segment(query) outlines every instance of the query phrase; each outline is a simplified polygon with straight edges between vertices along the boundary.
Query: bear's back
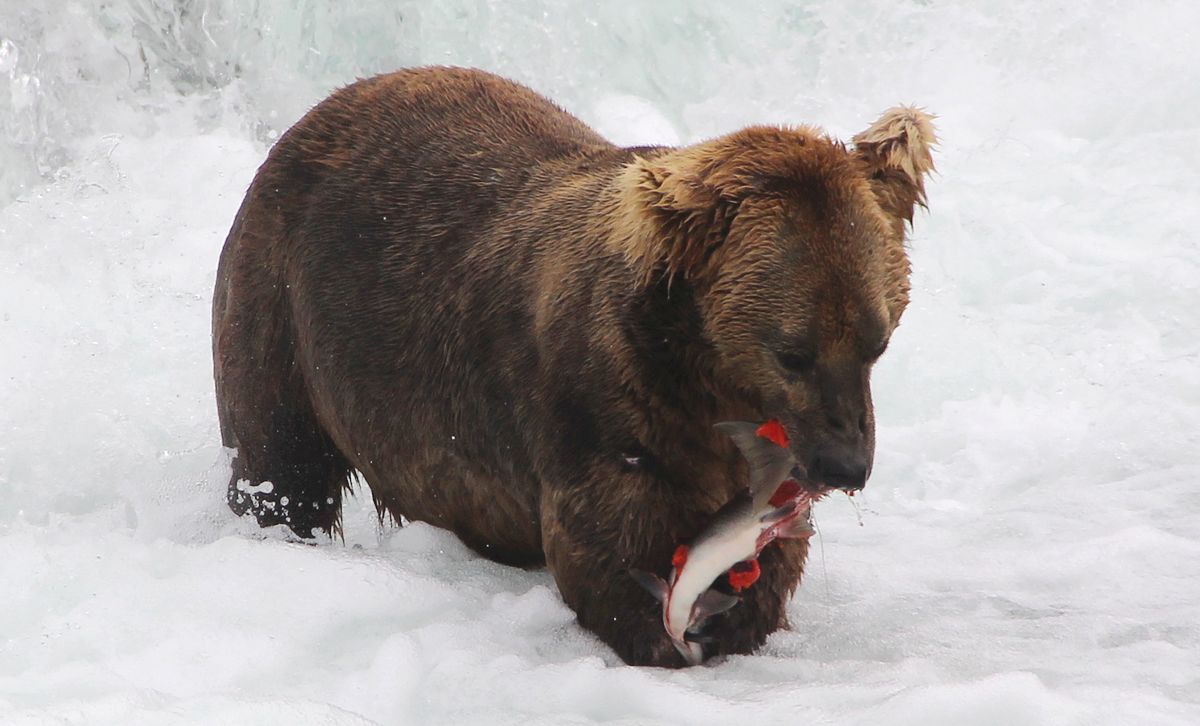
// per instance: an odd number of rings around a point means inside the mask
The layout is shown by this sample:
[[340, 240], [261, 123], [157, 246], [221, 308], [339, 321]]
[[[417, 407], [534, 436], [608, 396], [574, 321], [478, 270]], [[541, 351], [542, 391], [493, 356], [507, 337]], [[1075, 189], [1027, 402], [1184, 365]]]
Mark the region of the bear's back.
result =
[[541, 162], [613, 147], [603, 137], [544, 97], [516, 83], [482, 71], [447, 67], [430, 67], [403, 70], [363, 80], [340, 89], [311, 110], [281, 138], [270, 154], [276, 165], [289, 168], [300, 176], [350, 169], [357, 180], [370, 171], [393, 174], [419, 173], [424, 177], [452, 182], [456, 179], [479, 183], [485, 169], [498, 173], [508, 170], [524, 170]]

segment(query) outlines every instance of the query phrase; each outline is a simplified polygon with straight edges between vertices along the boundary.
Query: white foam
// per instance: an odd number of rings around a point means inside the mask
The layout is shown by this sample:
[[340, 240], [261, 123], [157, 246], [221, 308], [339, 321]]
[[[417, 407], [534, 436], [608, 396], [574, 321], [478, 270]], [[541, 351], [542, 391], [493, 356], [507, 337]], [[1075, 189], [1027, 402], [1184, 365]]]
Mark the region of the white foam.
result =
[[[292, 4], [209, 2], [207, 19], [181, 18], [173, 41], [163, 23], [134, 32], [137, 16], [176, 6], [144, 0], [89, 6], [55, 0], [0, 6], [0, 133], [0, 225], [0, 721], [7, 723], [782, 723], [1193, 724], [1200, 721], [1200, 498], [1200, 248], [1200, 146], [1196, 142], [1200, 53], [1182, 34], [1200, 20], [1194, 4], [1167, 1], [1152, 8], [1089, 0], [1068, 7], [1034, 2], [769, 4], [752, 14], [736, 4], [651, 3], [619, 9], [504, 3], [377, 4], [298, 13]], [[329, 89], [361, 72], [417, 61], [484, 65], [535, 85], [624, 143], [688, 141], [754, 122], [817, 122], [846, 138], [895, 102], [918, 102], [937, 112], [943, 141], [929, 195], [932, 211], [915, 219], [913, 303], [874, 378], [880, 438], [874, 475], [857, 512], [841, 497], [819, 503], [810, 572], [788, 610], [795, 629], [773, 635], [761, 653], [682, 672], [630, 669], [575, 623], [546, 572], [509, 569], [478, 558], [451, 535], [424, 525], [379, 527], [366, 495], [347, 500], [346, 540], [308, 546], [233, 518], [223, 503], [230, 454], [219, 445], [210, 373], [209, 303], [217, 253], [267, 140]]]

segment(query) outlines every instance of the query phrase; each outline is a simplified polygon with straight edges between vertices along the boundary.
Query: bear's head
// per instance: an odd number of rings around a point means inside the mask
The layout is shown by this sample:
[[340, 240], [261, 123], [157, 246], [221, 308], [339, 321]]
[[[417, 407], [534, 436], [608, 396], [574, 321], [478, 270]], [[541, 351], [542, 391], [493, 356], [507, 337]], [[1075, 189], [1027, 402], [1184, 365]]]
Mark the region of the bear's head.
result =
[[874, 420], [869, 381], [872, 366], [886, 348], [908, 302], [910, 269], [905, 247], [905, 232], [916, 205], [925, 203], [924, 179], [933, 168], [931, 148], [936, 142], [930, 115], [914, 108], [900, 107], [889, 110], [847, 146], [810, 128], [753, 127], [690, 147], [645, 152], [623, 170], [617, 185], [617, 221], [614, 239], [646, 286], [683, 279], [694, 289], [707, 347], [712, 351], [712, 385], [729, 404], [728, 414], [780, 419], [790, 434], [791, 448], [811, 480], [846, 489], [862, 488], [871, 469], [874, 449]]

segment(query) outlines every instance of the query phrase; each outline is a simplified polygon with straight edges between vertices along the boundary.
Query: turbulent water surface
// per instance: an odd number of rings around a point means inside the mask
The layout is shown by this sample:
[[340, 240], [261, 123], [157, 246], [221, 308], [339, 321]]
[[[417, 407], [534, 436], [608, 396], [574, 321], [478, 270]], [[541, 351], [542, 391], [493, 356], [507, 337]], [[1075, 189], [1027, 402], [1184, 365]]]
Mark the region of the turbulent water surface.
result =
[[[280, 0], [0, 0], [0, 723], [579, 723], [1194, 724], [1200, 722], [1200, 247], [1200, 7], [1191, 2], [886, 1], [773, 3], [287, 2]], [[346, 540], [306, 547], [234, 519], [222, 502], [228, 467], [215, 424], [207, 314], [217, 253], [247, 184], [273, 138], [334, 87], [386, 68], [432, 63], [482, 66], [532, 85], [621, 143], [690, 142], [752, 123], [814, 123], [845, 139], [898, 101], [935, 111], [942, 137], [928, 211], [915, 218], [913, 303], [876, 374], [878, 465], [858, 511], [842, 498], [818, 505], [819, 538], [806, 580], [789, 608], [794, 629], [774, 635], [760, 653], [681, 672], [628, 668], [574, 623], [546, 572], [513, 570], [474, 557], [450, 534], [422, 525], [377, 527], [365, 495], [348, 503]]]

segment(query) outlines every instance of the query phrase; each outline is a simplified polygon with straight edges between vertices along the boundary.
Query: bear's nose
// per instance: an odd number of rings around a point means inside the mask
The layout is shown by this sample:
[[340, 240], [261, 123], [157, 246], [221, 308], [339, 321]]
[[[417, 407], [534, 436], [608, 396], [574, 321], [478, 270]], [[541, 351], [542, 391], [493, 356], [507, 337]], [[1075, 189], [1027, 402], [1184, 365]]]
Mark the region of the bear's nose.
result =
[[810, 478], [832, 487], [849, 491], [855, 491], [864, 489], [868, 473], [868, 467], [865, 457], [859, 452], [838, 447], [823, 449], [817, 452], [809, 472]]

